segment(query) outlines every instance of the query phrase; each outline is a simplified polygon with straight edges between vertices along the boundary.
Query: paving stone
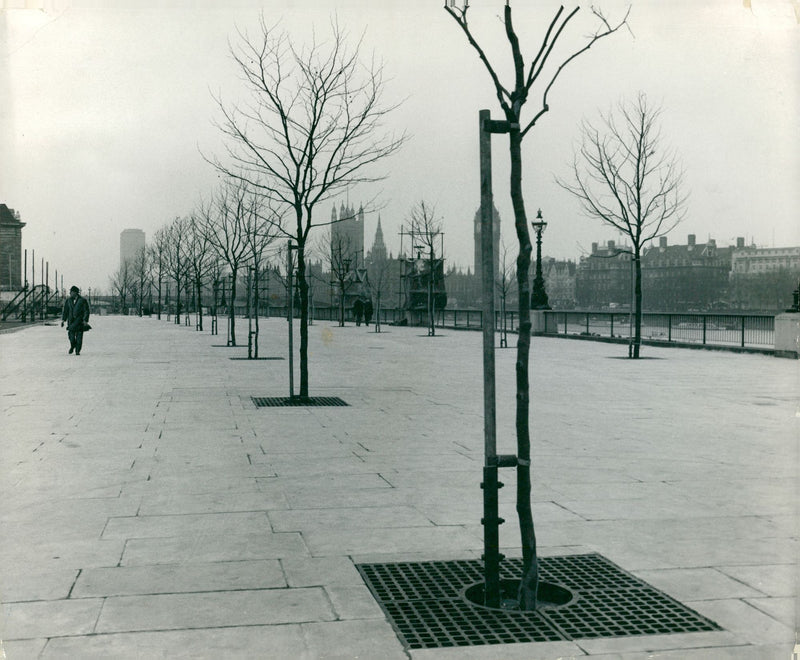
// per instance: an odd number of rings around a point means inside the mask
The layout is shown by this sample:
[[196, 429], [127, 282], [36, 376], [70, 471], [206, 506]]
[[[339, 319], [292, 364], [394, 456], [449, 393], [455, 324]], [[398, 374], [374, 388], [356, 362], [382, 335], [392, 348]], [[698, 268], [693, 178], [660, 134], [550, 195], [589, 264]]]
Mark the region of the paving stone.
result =
[[354, 565], [352, 560], [347, 557], [289, 557], [280, 560], [289, 586], [294, 587], [317, 586], [323, 585], [334, 586], [355, 586], [364, 585], [363, 580]]
[[122, 493], [129, 496], [149, 495], [154, 497], [179, 492], [186, 495], [193, 494], [204, 494], [226, 492], [250, 493], [259, 491], [257, 478], [269, 476], [267, 472], [253, 468], [245, 471], [238, 469], [227, 471], [218, 466], [207, 468], [199, 468], [189, 473], [183, 469], [179, 474], [173, 470], [162, 470], [151, 467], [147, 468], [148, 474], [144, 480], [123, 484]]
[[795, 640], [793, 628], [783, 624], [759, 609], [741, 600], [728, 600], [694, 601], [685, 603], [701, 614], [715, 621], [721, 626], [746, 642], [752, 644], [765, 644], [788, 643]]
[[358, 457], [349, 452], [344, 456], [309, 457], [304, 453], [287, 453], [275, 454], [269, 452], [265, 454], [256, 453], [251, 456], [251, 464], [266, 467], [280, 477], [301, 477], [306, 480], [310, 475], [357, 474], [367, 474], [376, 473], [380, 471], [371, 467]]
[[391, 484], [379, 474], [371, 473], [361, 473], [357, 474], [337, 474], [306, 476], [280, 477], [275, 481], [290, 494], [306, 491], [313, 491], [322, 496], [329, 491], [335, 491], [343, 489], [353, 490], [383, 488], [392, 488]]
[[683, 569], [652, 571], [637, 571], [637, 576], [676, 599], [682, 602], [689, 600], [715, 600], [731, 598], [741, 598], [759, 596], [764, 594], [736, 580], [732, 579], [715, 569], [697, 568], [693, 569]]
[[73, 568], [59, 569], [29, 568], [23, 572], [16, 570], [13, 565], [6, 565], [0, 568], [0, 595], [5, 602], [48, 600], [66, 599], [74, 585], [80, 569]]
[[89, 569], [82, 571], [71, 593], [72, 598], [85, 597], [211, 591], [226, 591], [285, 587], [286, 583], [281, 567], [277, 560], [231, 561], [215, 563], [188, 563]]
[[338, 619], [342, 620], [355, 619], [384, 619], [384, 613], [367, 587], [362, 584], [361, 586], [326, 586], [326, 590]]
[[[231, 628], [188, 629], [175, 631], [103, 634], [86, 637], [56, 638], [49, 640], [41, 659], [50, 660], [77, 658], [84, 660], [99, 660], [135, 658], [145, 660], [171, 660], [176, 659], [199, 660], [250, 660], [261, 657], [292, 658], [299, 660], [313, 660], [305, 648], [305, 642], [299, 625], [247, 626]], [[16, 660], [13, 655], [7, 660]]]
[[277, 532], [312, 530], [322, 528], [364, 528], [381, 529], [391, 527], [429, 527], [433, 525], [429, 519], [411, 507], [384, 507], [309, 509], [295, 509], [284, 511], [270, 511], [269, 517], [273, 530]]
[[582, 649], [576, 644], [572, 642], [539, 642], [537, 643], [519, 643], [496, 646], [475, 646], [452, 648], [422, 649], [413, 649], [408, 652], [411, 660], [497, 660], [502, 656], [502, 660], [552, 660], [556, 658], [578, 658], [584, 656]]
[[[59, 540], [52, 537], [46, 538], [25, 539], [29, 542], [16, 545], [0, 545], [0, 568], [0, 574], [6, 570], [18, 570], [22, 567], [28, 567], [35, 572], [77, 568], [118, 565], [124, 547], [124, 540], [99, 540], [95, 538], [88, 538], [76, 540], [70, 539]], [[42, 529], [42, 537], [47, 536]]]
[[81, 599], [79, 600], [64, 600], [21, 602], [16, 603], [8, 602], [3, 605], [4, 625], [4, 640], [16, 640], [92, 633], [103, 605], [102, 599]]
[[0, 640], [0, 654], [5, 653], [5, 660], [30, 660], [39, 658], [47, 642], [47, 639], [35, 639], [15, 641], [6, 639], [5, 641]]
[[762, 565], [721, 566], [718, 570], [734, 578], [763, 593], [773, 597], [791, 597], [795, 595], [797, 590], [797, 566], [793, 564]]
[[800, 612], [797, 608], [797, 599], [793, 597], [786, 597], [782, 598], [745, 598], [745, 602], [764, 612], [774, 619], [791, 628], [797, 629], [800, 622]]
[[233, 492], [227, 491], [219, 492], [183, 493], [179, 491], [147, 496], [143, 496], [139, 515], [148, 516], [211, 513], [265, 511], [275, 508], [286, 508], [286, 501], [282, 494], [266, 493], [260, 491], [242, 492]]
[[157, 630], [229, 627], [333, 620], [335, 616], [323, 591], [316, 588], [309, 588], [160, 595], [115, 597], [106, 599], [96, 629], [97, 633], [110, 632], [127, 632], [143, 630]]
[[72, 522], [82, 529], [84, 525], [94, 525], [100, 522], [104, 525], [107, 518], [113, 516], [127, 516], [136, 515], [142, 499], [138, 497], [118, 497], [75, 499], [55, 495], [52, 489], [43, 486], [39, 489], [24, 488], [24, 496], [18, 492], [7, 499], [0, 505], [3, 517], [7, 522], [26, 524], [38, 521], [40, 524], [65, 526]]
[[103, 538], [141, 538], [185, 535], [200, 532], [204, 534], [216, 533], [222, 535], [234, 533], [269, 531], [269, 521], [265, 512], [229, 512], [227, 513], [171, 515], [162, 517], [158, 515], [110, 518], [103, 532]]
[[633, 652], [592, 654], [591, 657], [597, 660], [643, 660], [647, 658], [657, 658], [661, 660], [781, 660], [791, 656], [792, 648], [788, 645], [755, 645], [744, 644], [738, 645], [717, 647], [683, 648], [678, 650], [642, 651]]
[[293, 533], [275, 534], [271, 533], [229, 534], [222, 536], [212, 534], [206, 535], [202, 531], [192, 535], [163, 538], [130, 539], [126, 543], [121, 562], [122, 566], [131, 566], [153, 564], [199, 563], [272, 559], [294, 556], [308, 556], [308, 551], [299, 534]]
[[701, 632], [659, 635], [645, 635], [611, 638], [583, 639], [576, 641], [584, 652], [592, 656], [612, 653], [647, 652], [662, 652], [677, 649], [698, 648], [743, 645], [745, 641], [729, 631], [718, 631], [716, 632]]
[[353, 529], [349, 530], [319, 529], [304, 532], [303, 537], [312, 555], [318, 556], [345, 555], [390, 552], [405, 552], [436, 551], [449, 550], [455, 554], [480, 545], [476, 538], [461, 527], [446, 527], [384, 528], [379, 535], [372, 530]]
[[407, 656], [392, 629], [386, 620], [371, 620], [343, 621], [303, 624], [302, 629], [306, 643], [312, 658], [328, 660], [350, 660], [354, 658], [381, 658], [381, 660], [407, 660]]
[[[392, 506], [405, 504], [401, 492], [394, 488], [388, 488], [385, 480], [381, 479], [375, 483], [377, 487], [350, 490], [345, 487], [321, 490], [313, 488], [309, 488], [305, 490], [292, 489], [285, 492], [285, 500], [289, 508], [296, 509], [329, 508], [358, 508], [372, 506]], [[261, 484], [271, 482], [259, 480]], [[280, 487], [274, 483], [270, 487]]]
[[663, 497], [658, 497], [645, 503], [641, 498], [629, 499], [603, 499], [602, 494], [602, 488], [598, 488], [597, 496], [591, 500], [562, 500], [558, 503], [566, 509], [587, 520], [653, 519], [661, 518], [674, 519], [678, 518], [707, 517], [713, 516], [715, 512], [713, 508], [705, 506], [690, 506], [687, 499], [676, 497], [670, 501]]

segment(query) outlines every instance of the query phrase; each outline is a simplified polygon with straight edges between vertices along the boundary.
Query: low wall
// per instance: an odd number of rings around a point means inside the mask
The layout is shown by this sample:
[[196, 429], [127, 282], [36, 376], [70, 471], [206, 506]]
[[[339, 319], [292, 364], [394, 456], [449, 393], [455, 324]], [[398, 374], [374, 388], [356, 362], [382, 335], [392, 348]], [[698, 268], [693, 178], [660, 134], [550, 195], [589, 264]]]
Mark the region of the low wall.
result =
[[775, 356], [788, 357], [796, 359], [800, 357], [800, 313], [789, 312], [776, 316], [775, 321]]

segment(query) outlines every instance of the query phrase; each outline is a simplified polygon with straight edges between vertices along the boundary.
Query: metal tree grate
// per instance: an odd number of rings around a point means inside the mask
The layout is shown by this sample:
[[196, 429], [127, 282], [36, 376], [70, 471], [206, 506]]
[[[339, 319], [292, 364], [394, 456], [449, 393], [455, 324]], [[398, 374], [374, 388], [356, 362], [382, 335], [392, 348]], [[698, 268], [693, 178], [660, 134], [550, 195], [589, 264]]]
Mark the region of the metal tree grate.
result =
[[[562, 606], [531, 612], [485, 608], [471, 602], [463, 596], [466, 588], [483, 581], [483, 563], [479, 560], [416, 562], [356, 565], [358, 570], [405, 645], [412, 649], [565, 640], [721, 630], [718, 625], [620, 568], [599, 554], [540, 558], [540, 580], [560, 585], [573, 593], [572, 601]], [[522, 569], [522, 559], [509, 559], [501, 565], [501, 579], [518, 579]]]
[[349, 404], [337, 397], [251, 397], [252, 400], [256, 407], [293, 407], [326, 406], [348, 406]]

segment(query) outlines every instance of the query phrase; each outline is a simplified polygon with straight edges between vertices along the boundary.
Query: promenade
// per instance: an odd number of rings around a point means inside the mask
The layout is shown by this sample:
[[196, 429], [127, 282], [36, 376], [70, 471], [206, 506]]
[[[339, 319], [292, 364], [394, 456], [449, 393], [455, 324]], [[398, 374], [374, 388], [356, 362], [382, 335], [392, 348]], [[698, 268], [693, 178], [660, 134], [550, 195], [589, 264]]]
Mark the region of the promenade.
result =
[[[310, 329], [310, 394], [344, 399], [348, 406], [258, 408], [250, 398], [288, 396], [287, 320], [261, 320], [260, 360], [246, 360], [246, 346], [225, 347], [225, 337], [150, 318], [94, 316], [80, 356], [69, 355], [66, 334], [58, 325], [39, 325], [0, 335], [0, 635], [7, 660], [117, 658], [515, 660], [563, 658], [789, 660], [798, 628], [798, 440], [800, 377], [797, 361], [723, 352], [643, 347], [644, 360], [625, 360], [626, 346], [535, 337], [532, 350], [533, 509], [541, 557], [596, 552], [718, 624], [720, 631], [433, 649], [406, 650], [353, 565], [357, 563], [479, 558], [482, 551], [483, 394], [480, 332], [444, 330], [430, 339], [423, 328], [383, 326], [384, 331], [317, 321]], [[497, 350], [498, 451], [514, 454], [514, 347]], [[512, 469], [501, 474], [501, 547], [506, 556], [519, 557]], [[239, 320], [236, 335], [246, 344], [248, 322]]]

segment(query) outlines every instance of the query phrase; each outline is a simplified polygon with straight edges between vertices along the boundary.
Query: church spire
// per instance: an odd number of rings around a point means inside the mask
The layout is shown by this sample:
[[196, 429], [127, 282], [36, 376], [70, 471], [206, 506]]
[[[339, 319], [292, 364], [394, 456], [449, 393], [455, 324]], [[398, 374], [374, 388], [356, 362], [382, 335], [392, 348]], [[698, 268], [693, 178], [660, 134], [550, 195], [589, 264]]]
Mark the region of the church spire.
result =
[[369, 255], [372, 262], [387, 259], [387, 252], [384, 240], [380, 215], [379, 215], [373, 244]]

